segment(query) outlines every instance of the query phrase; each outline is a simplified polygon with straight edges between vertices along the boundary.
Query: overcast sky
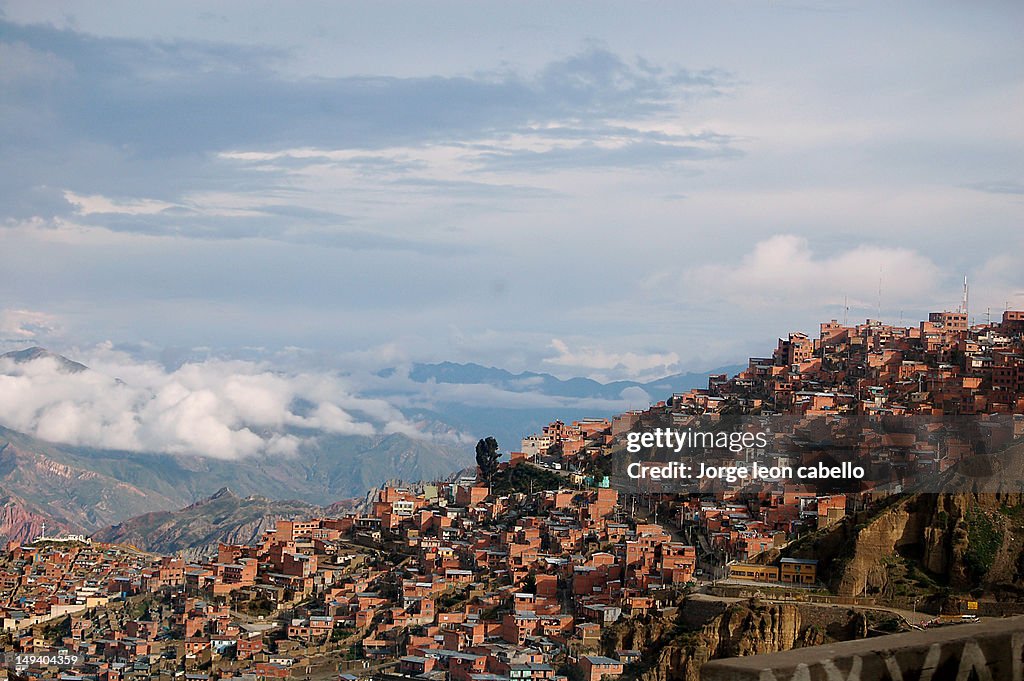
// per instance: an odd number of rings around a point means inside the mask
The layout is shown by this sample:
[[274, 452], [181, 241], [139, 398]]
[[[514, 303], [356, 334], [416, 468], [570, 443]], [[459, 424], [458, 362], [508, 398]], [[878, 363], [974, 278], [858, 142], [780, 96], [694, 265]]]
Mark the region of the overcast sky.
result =
[[0, 2], [0, 339], [10, 348], [37, 342], [62, 350], [97, 346], [177, 352], [199, 347], [238, 357], [308, 351], [319, 361], [381, 366], [412, 360], [451, 360], [603, 378], [642, 377], [723, 365], [770, 351], [776, 336], [845, 314], [906, 321], [959, 304], [963, 274], [970, 275], [973, 318], [1024, 303], [1024, 3], [745, 2], [741, 3], [217, 2], [32, 2]]

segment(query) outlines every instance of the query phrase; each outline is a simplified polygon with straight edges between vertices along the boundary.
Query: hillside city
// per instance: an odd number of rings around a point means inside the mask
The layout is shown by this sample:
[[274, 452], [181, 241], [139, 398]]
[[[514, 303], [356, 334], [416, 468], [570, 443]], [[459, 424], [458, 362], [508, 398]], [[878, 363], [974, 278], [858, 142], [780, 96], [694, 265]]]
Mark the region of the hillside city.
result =
[[[872, 628], [894, 631], [1024, 611], [984, 585], [984, 555], [975, 573], [951, 574], [946, 584], [901, 562], [906, 578], [885, 583], [846, 569], [840, 559], [818, 553], [829, 533], [887, 509], [915, 480], [930, 476], [945, 482], [965, 459], [1011, 447], [1024, 436], [1024, 311], [1007, 310], [998, 321], [973, 325], [964, 310], [932, 313], [916, 326], [823, 322], [816, 337], [790, 332], [769, 356], [753, 357], [737, 376], [713, 375], [705, 388], [674, 394], [642, 410], [566, 423], [557, 420], [524, 438], [494, 468], [439, 481], [384, 485], [366, 506], [336, 517], [281, 519], [254, 544], [223, 544], [201, 562], [68, 535], [9, 543], [0, 557], [0, 648], [11, 651], [0, 678], [108, 681], [175, 679], [430, 679], [437, 681], [600, 681], [606, 678], [647, 678], [654, 661], [652, 622], [671, 621], [698, 633], [711, 616], [725, 617], [755, 600], [785, 616], [797, 601], [806, 605], [803, 625], [778, 649], [867, 636]], [[710, 448], [684, 453], [694, 460], [733, 464], [759, 457], [775, 465], [820, 460], [826, 443], [844, 442], [843, 456], [862, 462], [873, 474], [851, 489], [836, 489], [784, 480], [716, 482], [685, 490], [642, 485], [622, 477], [626, 436], [638, 431], [716, 426], [740, 417], [742, 426], [770, 431], [768, 446], [752, 452]], [[765, 648], [721, 649], [704, 654], [741, 654]]]

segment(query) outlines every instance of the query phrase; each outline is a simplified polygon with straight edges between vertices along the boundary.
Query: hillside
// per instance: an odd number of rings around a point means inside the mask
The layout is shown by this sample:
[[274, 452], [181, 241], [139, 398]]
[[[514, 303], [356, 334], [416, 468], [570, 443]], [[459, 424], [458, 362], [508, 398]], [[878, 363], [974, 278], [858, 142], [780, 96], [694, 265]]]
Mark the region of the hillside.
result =
[[784, 553], [794, 557], [816, 558], [831, 587], [840, 595], [882, 595], [888, 598], [910, 597], [944, 587], [959, 593], [969, 592], [1016, 598], [1024, 596], [1024, 468], [1024, 444], [1018, 444], [992, 456], [964, 460], [943, 474], [935, 491], [911, 493], [891, 499], [881, 507], [849, 517], [834, 526], [794, 542]]
[[255, 496], [239, 498], [226, 486], [209, 497], [176, 511], [160, 511], [143, 514], [99, 531], [92, 535], [93, 540], [110, 543], [128, 544], [143, 550], [164, 554], [173, 554], [184, 551], [194, 554], [215, 550], [218, 542], [237, 543], [254, 543], [267, 530], [273, 530], [278, 519], [307, 518], [322, 514], [322, 508], [298, 501], [277, 501]]
[[56, 520], [43, 509], [12, 495], [0, 493], [0, 538], [20, 542], [30, 541], [43, 534], [44, 526], [48, 534], [71, 532], [75, 527], [66, 523]]
[[388, 480], [429, 480], [447, 476], [473, 462], [471, 451], [395, 434], [383, 436], [321, 436], [292, 459], [253, 457], [234, 461], [182, 455], [133, 453], [51, 444], [0, 426], [0, 500], [10, 499], [4, 522], [0, 526], [0, 538], [23, 538], [38, 530], [44, 520], [50, 527], [86, 534], [144, 513], [180, 509], [229, 486], [241, 495], [298, 500], [317, 507], [366, 494], [366, 490]]
[[[146, 461], [141, 461], [123, 471], [130, 474], [110, 474], [101, 466], [90, 465], [90, 461], [74, 455], [64, 449], [0, 427], [0, 489], [27, 513], [41, 516], [52, 528], [63, 527], [79, 532], [86, 532], [119, 519], [157, 508], [171, 508], [191, 501], [184, 491], [169, 485], [151, 485], [140, 479], [152, 476], [134, 475], [135, 470], [147, 470]], [[20, 536], [24, 531], [16, 525], [7, 528], [7, 537]]]
[[49, 351], [42, 347], [35, 346], [22, 350], [8, 352], [0, 355], [0, 359], [7, 359], [12, 361], [17, 364], [23, 364], [36, 361], [42, 359], [49, 359], [54, 361], [62, 372], [69, 373], [78, 373], [88, 370], [88, 367], [78, 362], [73, 361], [61, 355]]
[[[603, 654], [611, 656], [622, 650], [642, 650], [644, 654], [640, 661], [627, 665], [622, 678], [631, 681], [699, 681], [701, 668], [708, 660], [739, 656], [768, 654], [792, 649], [866, 637], [878, 617], [837, 608], [816, 608], [787, 603], [775, 604], [754, 600], [729, 604], [687, 598], [681, 603], [673, 617], [662, 615], [643, 615], [622, 619], [604, 629], [602, 637]], [[888, 621], [884, 626], [899, 625]]]

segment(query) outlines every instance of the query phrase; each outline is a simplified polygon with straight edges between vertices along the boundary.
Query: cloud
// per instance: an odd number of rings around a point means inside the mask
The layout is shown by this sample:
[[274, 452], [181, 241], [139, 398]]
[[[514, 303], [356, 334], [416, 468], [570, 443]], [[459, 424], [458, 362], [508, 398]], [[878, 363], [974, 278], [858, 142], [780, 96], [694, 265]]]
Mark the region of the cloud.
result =
[[565, 341], [555, 338], [549, 345], [558, 352], [557, 356], [544, 358], [543, 363], [561, 367], [568, 370], [579, 371], [597, 380], [607, 380], [626, 378], [639, 381], [661, 377], [680, 370], [680, 358], [675, 352], [661, 353], [610, 352], [594, 347], [581, 347], [573, 351]]
[[96, 214], [152, 215], [173, 208], [175, 204], [149, 199], [139, 199], [120, 202], [101, 195], [82, 196], [70, 191], [65, 191], [65, 199], [74, 206], [78, 215], [86, 216]]
[[997, 320], [1004, 309], [1024, 309], [1024, 270], [1020, 267], [1019, 254], [1024, 247], [1024, 238], [1020, 237], [1011, 240], [1001, 252], [991, 255], [972, 272], [970, 278], [971, 295], [970, 308], [972, 320], [983, 321], [989, 318]]
[[881, 276], [882, 304], [887, 309], [896, 304], [910, 303], [917, 307], [932, 301], [941, 279], [939, 267], [928, 258], [910, 249], [861, 245], [835, 255], [819, 255], [813, 252], [808, 239], [792, 235], [776, 235], [755, 244], [752, 250], [731, 263], [705, 264], [691, 270], [683, 277], [686, 291], [703, 291], [707, 299], [720, 301], [746, 309], [774, 306], [792, 308], [795, 300], [806, 306], [818, 306], [841, 303], [847, 296], [851, 305], [873, 308], [877, 304]]
[[1010, 180], [1003, 180], [1001, 181], [985, 181], [972, 183], [965, 185], [968, 188], [987, 193], [997, 194], [1018, 195], [1024, 195], [1024, 183]]
[[[183, 40], [164, 41], [103, 37], [46, 25], [20, 25], [0, 20], [2, 55], [11, 55], [7, 75], [35, 85], [16, 88], [5, 103], [0, 132], [13, 141], [0, 152], [0, 174], [16, 179], [0, 189], [0, 230], [7, 219], [61, 219], [114, 232], [202, 239], [260, 239], [361, 250], [404, 250], [435, 255], [466, 247], [438, 230], [421, 229], [425, 214], [439, 221], [473, 220], [469, 212], [524, 211], [524, 200], [556, 199], [565, 193], [530, 176], [534, 171], [563, 172], [579, 168], [659, 168], [682, 161], [690, 163], [740, 154], [726, 137], [712, 132], [671, 135], [659, 129], [667, 118], [677, 127], [680, 108], [697, 100], [715, 97], [730, 87], [731, 76], [720, 70], [658, 67], [639, 58], [628, 59], [597, 45], [528, 69], [504, 67], [459, 74], [410, 76], [370, 75], [296, 76], [283, 66], [300, 55], [277, 49]], [[508, 173], [528, 174], [511, 182]]]
[[555, 171], [573, 168], [645, 168], [686, 161], [699, 161], [720, 158], [734, 158], [742, 156], [742, 152], [724, 145], [709, 146], [633, 141], [622, 144], [595, 144], [590, 141], [570, 146], [554, 146], [543, 151], [523, 150], [512, 150], [480, 154], [475, 159], [484, 169], [495, 171]]
[[353, 394], [341, 377], [327, 373], [278, 374], [255, 362], [212, 360], [185, 363], [170, 371], [157, 364], [137, 361], [108, 347], [101, 347], [84, 357], [92, 370], [69, 374], [51, 357], [22, 363], [0, 358], [0, 424], [53, 442], [128, 451], [190, 454], [228, 459], [264, 454], [293, 454], [319, 432], [363, 436], [398, 432], [413, 436], [426, 437], [395, 408], [384, 400], [363, 398]]
[[632, 408], [639, 408], [649, 406], [653, 401], [651, 395], [645, 390], [637, 386], [632, 386], [624, 389], [621, 393], [621, 398], [629, 402]]
[[57, 332], [60, 327], [56, 317], [43, 312], [24, 309], [0, 309], [0, 339], [18, 340], [22, 341]]
[[94, 37], [44, 26], [22, 26], [3, 22], [7, 43], [28, 45], [35, 63], [44, 60], [74, 64], [74, 72], [59, 97], [46, 98], [47, 111], [69, 129], [115, 146], [126, 145], [137, 153], [177, 155], [250, 146], [278, 148], [309, 144], [368, 149], [404, 144], [475, 138], [520, 125], [572, 120], [593, 123], [658, 114], [675, 109], [680, 101], [713, 96], [728, 85], [728, 75], [718, 70], [659, 69], [641, 60], [628, 61], [602, 47], [591, 47], [570, 57], [552, 61], [533, 74], [514, 70], [486, 71], [464, 75], [415, 77], [363, 76], [304, 78], [284, 76], [279, 68], [286, 54], [277, 50], [185, 41], [156, 42]]

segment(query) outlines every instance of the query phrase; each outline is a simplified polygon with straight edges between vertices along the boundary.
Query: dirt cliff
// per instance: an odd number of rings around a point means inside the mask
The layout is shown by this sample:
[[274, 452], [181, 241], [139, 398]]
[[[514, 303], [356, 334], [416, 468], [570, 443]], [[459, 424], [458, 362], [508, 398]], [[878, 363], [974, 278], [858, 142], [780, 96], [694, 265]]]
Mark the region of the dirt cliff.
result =
[[792, 544], [785, 555], [819, 559], [819, 571], [836, 593], [847, 596], [880, 595], [885, 597], [908, 596], [945, 587], [955, 592], [980, 592], [1005, 597], [1024, 598], [1024, 489], [1019, 481], [1024, 480], [1023, 451], [1019, 446], [997, 457], [964, 461], [945, 475], [938, 490], [893, 497], [883, 506], [846, 518], [843, 522]]
[[[734, 603], [698, 627], [687, 626], [682, 612], [676, 617], [646, 616], [625, 620], [607, 629], [603, 641], [606, 655], [614, 655], [617, 650], [631, 649], [644, 650], [646, 654], [641, 661], [627, 668], [626, 675], [638, 681], [699, 681], [701, 668], [708, 660], [724, 657], [772, 653], [810, 645], [820, 645], [832, 639], [818, 626], [805, 623], [798, 606], [789, 604]], [[845, 624], [839, 629], [845, 632], [866, 632], [866, 628]]]

